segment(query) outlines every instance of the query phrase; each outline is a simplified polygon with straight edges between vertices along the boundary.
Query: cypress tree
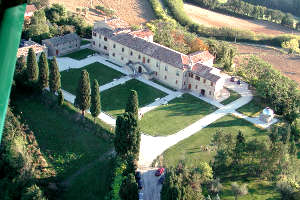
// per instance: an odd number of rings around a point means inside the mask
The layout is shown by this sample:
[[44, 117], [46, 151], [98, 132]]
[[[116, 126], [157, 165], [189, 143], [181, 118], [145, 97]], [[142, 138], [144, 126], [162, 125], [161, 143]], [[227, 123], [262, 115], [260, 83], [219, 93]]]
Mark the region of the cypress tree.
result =
[[98, 81], [95, 79], [93, 83], [91, 94], [91, 106], [90, 111], [93, 117], [95, 122], [95, 118], [99, 115], [101, 111], [101, 107], [100, 92]]
[[135, 179], [134, 175], [131, 172], [122, 182], [121, 186], [120, 187], [119, 194], [122, 200], [131, 200], [138, 199], [138, 186]]
[[131, 113], [127, 112], [129, 113], [125, 113], [122, 115], [117, 117], [114, 143], [115, 149], [118, 155], [124, 158], [125, 158], [129, 155], [133, 155], [137, 160], [139, 154], [140, 138], [140, 133], [137, 122], [137, 118]]
[[26, 80], [26, 59], [24, 55], [20, 56], [22, 57], [19, 57], [16, 63], [15, 73], [14, 74], [14, 78], [17, 83], [24, 84], [24, 83]]
[[49, 83], [49, 71], [47, 58], [45, 53], [43, 51], [40, 56], [38, 65], [39, 67], [39, 78], [38, 85], [40, 90], [43, 90], [48, 87]]
[[91, 104], [91, 98], [90, 94], [91, 92], [89, 75], [87, 71], [85, 70], [84, 69], [81, 73], [81, 77], [78, 85], [77, 90], [75, 101], [74, 103], [76, 107], [80, 109], [82, 112], [83, 117], [85, 113], [85, 110], [89, 109]]
[[129, 95], [128, 97], [128, 101], [126, 105], [125, 112], [129, 112], [133, 113], [135, 117], [138, 117], [138, 96], [136, 91], [135, 90], [131, 90]]
[[35, 84], [38, 79], [38, 66], [35, 52], [34, 51], [31, 47], [28, 52], [27, 61], [27, 66], [26, 71], [27, 79], [30, 84]]
[[50, 92], [54, 94], [56, 92], [61, 88], [61, 78], [59, 70], [56, 59], [56, 57], [53, 57], [52, 62], [51, 60], [50, 71], [49, 84]]
[[63, 105], [64, 101], [64, 97], [62, 92], [60, 88], [58, 91], [58, 105], [61, 105], [59, 106]]

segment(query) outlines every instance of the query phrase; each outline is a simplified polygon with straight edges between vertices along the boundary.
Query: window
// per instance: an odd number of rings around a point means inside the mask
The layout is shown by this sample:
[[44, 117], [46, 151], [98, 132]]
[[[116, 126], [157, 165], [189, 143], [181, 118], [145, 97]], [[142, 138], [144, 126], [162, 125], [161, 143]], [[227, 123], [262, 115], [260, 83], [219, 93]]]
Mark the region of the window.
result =
[[184, 82], [184, 86], [186, 84], [185, 80]]
[[132, 50], [130, 53], [131, 57], [133, 54]]
[[93, 36], [96, 36], [96, 32], [93, 32]]
[[156, 77], [158, 74], [156, 71], [155, 73]]
[[166, 74], [164, 77], [165, 81], [167, 78]]
[[95, 41], [93, 41], [93, 45], [95, 45]]
[[116, 45], [114, 43], [113, 48], [116, 48]]
[[156, 67], [159, 67], [159, 62], [157, 62], [156, 65]]
[[124, 48], [122, 48], [122, 52], [124, 52]]
[[115, 57], [115, 53], [111, 54]]
[[176, 76], [179, 76], [179, 71], [177, 71], [176, 74]]
[[178, 80], [176, 80], [176, 84], [178, 84]]
[[147, 63], [150, 63], [150, 59], [147, 59]]
[[192, 72], [190, 77], [193, 78], [193, 74]]
[[203, 83], [206, 83], [206, 79], [205, 80], [204, 78]]
[[104, 37], [104, 41], [107, 41], [107, 37]]
[[123, 56], [122, 58], [121, 56], [121, 60], [124, 60]]
[[165, 67], [165, 71], [168, 71], [168, 67], [166, 65]]
[[101, 47], [101, 44], [99, 42], [99, 47]]
[[212, 94], [210, 90], [209, 93], [210, 96]]
[[139, 54], [138, 59], [141, 59], [141, 55], [140, 56]]
[[104, 50], [107, 50], [107, 46], [104, 46]]
[[195, 78], [196, 80], [200, 81], [200, 77], [199, 76], [195, 76]]
[[195, 88], [196, 90], [198, 87], [198, 85], [196, 85]]
[[212, 81], [211, 84], [212, 87], [214, 85]]

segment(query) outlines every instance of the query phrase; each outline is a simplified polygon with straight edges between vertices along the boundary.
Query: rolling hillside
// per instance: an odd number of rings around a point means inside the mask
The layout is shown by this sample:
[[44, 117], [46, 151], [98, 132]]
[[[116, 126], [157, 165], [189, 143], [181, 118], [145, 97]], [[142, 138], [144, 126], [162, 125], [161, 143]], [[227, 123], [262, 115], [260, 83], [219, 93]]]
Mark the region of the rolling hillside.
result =
[[85, 17], [88, 22], [92, 23], [95, 21], [104, 19], [104, 16], [101, 15], [94, 9], [96, 5], [101, 5], [108, 8], [115, 10], [115, 14], [122, 19], [132, 24], [140, 24], [152, 19], [154, 19], [154, 14], [148, 0], [110, 0], [49, 0], [50, 4], [57, 3], [62, 4], [69, 10], [76, 13], [76, 8], [84, 8], [82, 7], [92, 8], [89, 12]]

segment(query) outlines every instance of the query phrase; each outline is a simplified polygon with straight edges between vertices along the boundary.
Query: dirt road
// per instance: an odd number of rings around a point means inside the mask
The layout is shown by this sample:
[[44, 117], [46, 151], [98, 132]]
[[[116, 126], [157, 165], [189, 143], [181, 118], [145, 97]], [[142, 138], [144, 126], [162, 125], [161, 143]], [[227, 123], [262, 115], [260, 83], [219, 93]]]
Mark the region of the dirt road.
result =
[[162, 186], [158, 181], [160, 177], [158, 177], [154, 175], [157, 168], [152, 168], [148, 167], [150, 168], [143, 168], [138, 170], [140, 170], [142, 174], [143, 188], [141, 191], [143, 194], [143, 200], [160, 200], [160, 193]]

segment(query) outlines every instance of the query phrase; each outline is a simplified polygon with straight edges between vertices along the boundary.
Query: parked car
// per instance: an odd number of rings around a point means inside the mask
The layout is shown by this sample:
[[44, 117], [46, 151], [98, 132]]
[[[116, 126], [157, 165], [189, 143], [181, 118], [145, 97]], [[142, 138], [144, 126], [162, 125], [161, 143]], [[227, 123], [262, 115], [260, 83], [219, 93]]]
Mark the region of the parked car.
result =
[[235, 82], [236, 80], [236, 79], [233, 75], [230, 79], [231, 82]]
[[159, 183], [162, 184], [163, 184], [164, 180], [165, 180], [165, 176], [161, 176], [159, 179]]
[[136, 180], [140, 180], [141, 178], [141, 172], [137, 171], [135, 175]]
[[159, 176], [162, 175], [165, 169], [164, 168], [160, 168], [156, 171], [155, 176]]
[[138, 185], [138, 189], [143, 189], [143, 184], [141, 179], [140, 179], [137, 181]]

